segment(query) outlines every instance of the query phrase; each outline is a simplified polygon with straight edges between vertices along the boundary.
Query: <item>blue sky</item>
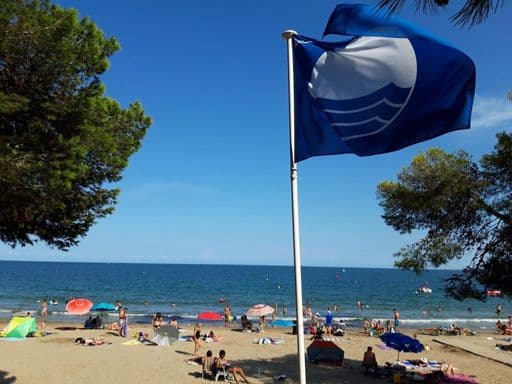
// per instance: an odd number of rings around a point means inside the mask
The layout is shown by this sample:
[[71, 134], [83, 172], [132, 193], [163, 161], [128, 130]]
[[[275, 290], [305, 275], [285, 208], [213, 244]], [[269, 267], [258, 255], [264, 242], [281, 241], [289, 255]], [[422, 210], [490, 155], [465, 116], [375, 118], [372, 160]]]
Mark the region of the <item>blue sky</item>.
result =
[[[14, 249], [0, 245], [0, 260], [106, 261], [111, 262], [263, 264], [291, 265], [293, 261], [291, 237], [286, 46], [280, 34], [289, 27], [304, 35], [320, 38], [329, 15], [339, 1], [236, 1], [202, 2], [118, 0], [101, 1], [60, 0], [57, 4], [78, 9], [81, 16], [89, 16], [109, 36], [116, 36], [123, 48], [112, 57], [110, 68], [103, 78], [108, 94], [126, 106], [132, 101], [139, 100], [154, 122], [140, 151], [132, 157], [120, 186], [122, 190], [115, 213], [97, 223], [79, 245], [66, 253], [40, 245]], [[506, 3], [499, 15], [493, 15], [484, 23], [471, 29], [454, 27], [448, 20], [455, 8], [451, 7], [434, 16], [415, 13], [413, 2], [409, 0], [401, 16], [430, 30], [467, 53], [475, 62], [477, 70], [477, 92], [471, 130], [452, 132], [442, 137], [389, 154], [363, 158], [352, 155], [312, 158], [299, 163], [299, 199], [303, 265], [389, 267], [393, 264], [393, 253], [413, 237], [399, 235], [384, 224], [376, 197], [376, 186], [380, 181], [394, 179], [401, 168], [407, 166], [414, 155], [435, 145], [449, 151], [465, 149], [477, 159], [494, 146], [496, 132], [512, 127], [512, 105], [506, 103], [505, 94], [512, 89], [509, 42], [512, 5]]]

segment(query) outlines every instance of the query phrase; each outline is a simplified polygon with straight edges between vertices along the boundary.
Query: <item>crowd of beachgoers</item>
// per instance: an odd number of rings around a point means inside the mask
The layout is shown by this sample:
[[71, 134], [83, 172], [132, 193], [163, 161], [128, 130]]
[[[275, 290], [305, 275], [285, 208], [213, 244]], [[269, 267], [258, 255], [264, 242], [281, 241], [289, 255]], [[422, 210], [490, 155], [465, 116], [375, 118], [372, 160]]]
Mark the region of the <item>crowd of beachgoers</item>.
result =
[[[101, 346], [99, 350], [119, 348], [116, 353], [123, 354], [125, 347], [137, 345], [158, 347], [160, 341], [156, 337], [161, 330], [176, 329], [177, 338], [165, 350], [171, 350], [175, 352], [171, 359], [179, 365], [180, 358], [184, 364], [178, 371], [184, 378], [178, 382], [198, 382], [199, 375], [204, 378], [227, 377], [236, 382], [268, 382], [265, 378], [292, 383], [296, 382], [297, 361], [292, 357], [296, 354], [296, 324], [283, 327], [272, 327], [280, 322], [274, 305], [271, 313], [254, 316], [243, 315], [238, 320], [232, 315], [230, 305], [226, 302], [223, 312], [219, 312], [216, 321], [210, 320], [180, 323], [180, 319], [176, 317], [166, 318], [160, 311], [154, 314], [151, 324], [129, 323], [126, 307], [117, 302], [115, 307], [117, 318], [106, 322], [104, 317], [98, 314], [86, 314], [82, 324], [58, 324], [47, 321], [48, 301], [42, 299], [39, 313], [34, 314], [39, 323], [37, 335], [41, 341], [35, 349], [44, 344], [48, 348], [62, 338], [69, 341], [69, 345], [86, 346]], [[493, 346], [487, 339], [488, 350], [499, 349], [505, 355], [512, 347], [511, 341], [499, 337], [512, 334], [512, 317], [496, 324], [496, 332], [481, 335], [454, 324], [444, 329], [401, 329], [401, 316], [398, 309], [394, 309], [388, 320], [365, 318], [362, 323], [360, 329], [348, 328], [334, 318], [333, 311], [340, 311], [334, 305], [322, 314], [313, 311], [306, 305], [303, 311], [306, 321], [304, 330], [306, 343], [310, 346], [316, 341], [328, 342], [345, 352], [341, 365], [355, 367], [357, 382], [365, 383], [378, 377], [388, 380], [401, 380], [429, 382], [493, 383], [508, 382], [501, 376], [504, 367], [487, 359], [461, 352], [449, 353], [427, 337], [436, 335], [459, 336], [467, 340], [484, 342], [482, 336], [493, 339]], [[425, 347], [420, 354], [403, 353], [401, 359], [396, 357], [396, 350], [386, 346], [379, 336], [394, 334], [402, 335], [402, 331]], [[336, 366], [332, 361], [326, 361], [308, 365], [308, 374], [314, 378], [311, 382], [332, 382], [333, 377], [349, 377], [349, 382], [354, 382], [354, 372], [341, 368], [335, 376], [332, 371], [319, 368], [325, 364]], [[252, 345], [267, 345], [274, 345], [272, 361], [280, 368], [276, 371], [269, 368], [267, 351], [256, 350]], [[474, 358], [481, 367], [497, 364], [491, 381], [475, 366]], [[14, 372], [19, 368], [4, 361], [3, 368], [10, 372]], [[30, 376], [20, 367], [21, 377]], [[0, 348], [6, 348], [6, 343], [0, 343]], [[65, 353], [74, 357], [72, 350]], [[75, 364], [72, 357], [69, 364]]]

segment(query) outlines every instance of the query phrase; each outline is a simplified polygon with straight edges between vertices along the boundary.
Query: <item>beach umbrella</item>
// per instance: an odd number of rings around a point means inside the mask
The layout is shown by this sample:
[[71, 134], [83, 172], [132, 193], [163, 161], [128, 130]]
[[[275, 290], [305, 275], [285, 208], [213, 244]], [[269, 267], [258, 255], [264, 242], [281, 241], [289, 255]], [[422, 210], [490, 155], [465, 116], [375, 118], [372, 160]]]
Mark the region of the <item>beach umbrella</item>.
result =
[[169, 325], [163, 325], [155, 330], [155, 335], [151, 341], [155, 343], [160, 346], [170, 345], [177, 341], [179, 337], [179, 333], [177, 328], [173, 326]]
[[274, 308], [268, 305], [262, 304], [255, 304], [250, 308], [246, 311], [246, 315], [249, 316], [256, 316], [258, 317], [268, 315], [273, 313], [274, 312]]
[[93, 306], [91, 309], [93, 311], [114, 311], [116, 310], [116, 306], [112, 304], [108, 303], [103, 303], [103, 302]]
[[210, 311], [204, 311], [206, 312], [199, 313], [197, 316], [198, 319], [203, 320], [217, 321], [225, 319], [223, 315], [216, 312]]
[[397, 360], [399, 360], [399, 356], [400, 352], [409, 352], [418, 353], [424, 350], [424, 346], [418, 340], [404, 334], [400, 333], [386, 333], [380, 336], [380, 338], [387, 346], [394, 349], [398, 351], [398, 355]]
[[93, 305], [93, 304], [90, 300], [81, 298], [77, 298], [79, 299], [74, 299], [69, 301], [66, 305], [66, 306], [65, 310], [71, 314], [81, 315], [85, 314], [89, 312]]

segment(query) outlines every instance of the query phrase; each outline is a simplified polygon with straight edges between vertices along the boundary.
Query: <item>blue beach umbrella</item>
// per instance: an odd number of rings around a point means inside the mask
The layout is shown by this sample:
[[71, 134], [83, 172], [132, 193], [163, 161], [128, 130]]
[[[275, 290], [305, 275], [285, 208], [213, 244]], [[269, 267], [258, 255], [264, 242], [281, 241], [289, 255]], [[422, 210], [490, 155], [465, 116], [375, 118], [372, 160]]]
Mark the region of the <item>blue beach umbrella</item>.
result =
[[116, 306], [112, 305], [114, 304], [104, 303], [101, 303], [94, 305], [91, 310], [94, 311], [114, 311], [116, 310]]
[[399, 360], [399, 356], [400, 352], [409, 352], [418, 353], [424, 350], [424, 346], [418, 340], [404, 334], [400, 333], [386, 333], [380, 336], [380, 338], [387, 346], [394, 349], [398, 351], [398, 355], [397, 360]]

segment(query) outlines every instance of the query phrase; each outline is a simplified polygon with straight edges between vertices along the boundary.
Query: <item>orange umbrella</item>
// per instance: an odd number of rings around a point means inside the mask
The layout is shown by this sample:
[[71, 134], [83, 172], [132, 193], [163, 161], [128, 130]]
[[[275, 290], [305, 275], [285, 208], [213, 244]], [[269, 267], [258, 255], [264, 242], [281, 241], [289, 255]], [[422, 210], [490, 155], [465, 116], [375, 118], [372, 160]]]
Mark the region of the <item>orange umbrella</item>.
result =
[[66, 305], [66, 311], [72, 314], [81, 315], [85, 314], [89, 312], [93, 305], [93, 304], [90, 300], [86, 299], [78, 298], [79, 299], [74, 299], [69, 301]]

